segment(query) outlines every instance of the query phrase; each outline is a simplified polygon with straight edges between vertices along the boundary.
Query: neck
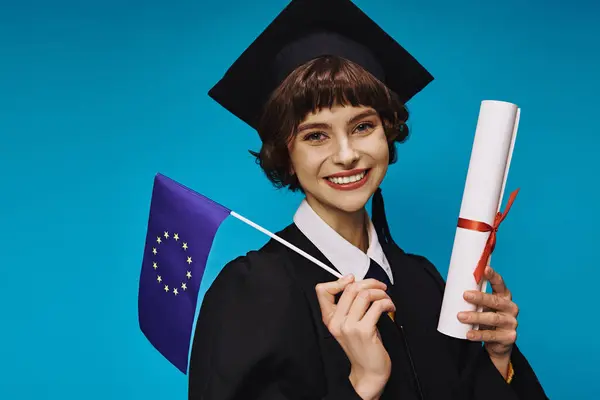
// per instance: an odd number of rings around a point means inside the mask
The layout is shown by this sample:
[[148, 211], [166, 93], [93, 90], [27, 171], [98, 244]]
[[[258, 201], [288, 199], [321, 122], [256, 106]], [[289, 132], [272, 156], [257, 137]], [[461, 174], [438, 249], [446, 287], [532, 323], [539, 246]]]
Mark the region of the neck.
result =
[[307, 196], [306, 200], [311, 207], [321, 219], [347, 241], [366, 253], [368, 249], [369, 243], [366, 222], [366, 211], [364, 207], [357, 211], [350, 213], [324, 205]]

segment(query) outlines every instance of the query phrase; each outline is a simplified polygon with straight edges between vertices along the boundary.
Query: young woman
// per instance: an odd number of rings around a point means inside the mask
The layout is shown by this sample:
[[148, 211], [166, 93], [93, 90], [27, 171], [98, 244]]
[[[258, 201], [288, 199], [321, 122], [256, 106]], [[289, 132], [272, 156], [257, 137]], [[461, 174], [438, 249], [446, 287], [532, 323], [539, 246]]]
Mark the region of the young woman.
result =
[[[484, 324], [483, 330], [472, 332], [469, 342], [450, 338], [436, 332], [445, 281], [426, 258], [404, 252], [394, 243], [387, 226], [379, 187], [396, 155], [395, 143], [408, 137], [406, 101], [432, 80], [427, 72], [348, 0], [297, 0], [288, 6], [213, 88], [210, 95], [257, 130], [264, 144], [256, 157], [269, 179], [278, 186], [302, 191], [305, 196], [290, 225], [277, 234], [343, 274], [340, 280], [295, 252], [274, 241], [227, 264], [204, 297], [195, 333], [189, 370], [189, 398], [198, 400], [321, 399], [538, 399], [547, 398], [528, 362], [515, 345], [518, 309], [500, 275], [489, 267], [486, 273], [494, 293], [465, 293], [467, 301], [488, 307], [490, 311], [458, 315], [464, 322]], [[364, 207], [373, 195], [372, 221]]]

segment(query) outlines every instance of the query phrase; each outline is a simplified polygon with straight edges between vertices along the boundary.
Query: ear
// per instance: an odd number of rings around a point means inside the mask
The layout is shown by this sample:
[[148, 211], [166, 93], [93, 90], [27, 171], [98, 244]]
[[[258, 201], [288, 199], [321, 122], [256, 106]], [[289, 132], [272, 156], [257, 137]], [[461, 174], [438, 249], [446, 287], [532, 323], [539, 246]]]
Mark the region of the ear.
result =
[[288, 150], [287, 160], [288, 166], [288, 173], [292, 178], [295, 174], [295, 171], [291, 157], [289, 149]]

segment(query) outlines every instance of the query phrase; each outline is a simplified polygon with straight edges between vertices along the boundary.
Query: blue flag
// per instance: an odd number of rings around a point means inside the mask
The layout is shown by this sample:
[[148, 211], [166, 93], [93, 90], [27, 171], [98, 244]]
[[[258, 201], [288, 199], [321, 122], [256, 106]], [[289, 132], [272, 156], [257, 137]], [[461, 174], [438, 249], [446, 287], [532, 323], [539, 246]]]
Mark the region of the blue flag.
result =
[[220, 225], [230, 214], [230, 210], [158, 173], [154, 181], [144, 253], [139, 284], [138, 309], [140, 328], [152, 345], [179, 370], [186, 374], [188, 366], [188, 356], [199, 289], [214, 238]]

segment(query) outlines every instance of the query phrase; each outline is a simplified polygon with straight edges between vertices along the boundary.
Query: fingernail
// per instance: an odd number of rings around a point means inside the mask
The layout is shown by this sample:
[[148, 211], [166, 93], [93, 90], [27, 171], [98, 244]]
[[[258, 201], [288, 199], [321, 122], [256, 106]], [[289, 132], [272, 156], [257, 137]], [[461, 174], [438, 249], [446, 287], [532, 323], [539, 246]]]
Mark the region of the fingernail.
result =
[[475, 296], [474, 295], [473, 293], [466, 293], [465, 296], [465, 298], [469, 300], [473, 300]]
[[474, 339], [475, 335], [473, 332], [469, 332], [467, 335], [468, 338], [470, 339]]
[[468, 315], [466, 313], [462, 312], [461, 311], [458, 315], [458, 317], [459, 319], [464, 321], [468, 320]]

